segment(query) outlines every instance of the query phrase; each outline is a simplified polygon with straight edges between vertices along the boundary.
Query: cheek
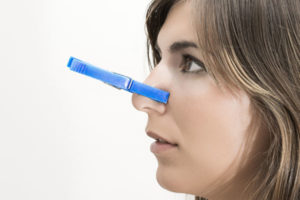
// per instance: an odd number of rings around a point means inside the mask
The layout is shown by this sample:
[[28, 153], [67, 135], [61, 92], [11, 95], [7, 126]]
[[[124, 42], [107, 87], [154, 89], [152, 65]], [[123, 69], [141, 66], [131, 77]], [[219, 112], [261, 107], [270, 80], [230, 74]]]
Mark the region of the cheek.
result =
[[208, 85], [199, 90], [185, 90], [186, 98], [178, 98], [177, 105], [186, 105], [183, 107], [178, 107], [177, 112], [174, 116], [177, 116], [177, 123], [180, 130], [182, 141], [182, 147], [185, 160], [192, 171], [198, 173], [198, 177], [197, 178], [202, 180], [201, 183], [209, 183], [223, 176], [228, 169], [233, 170], [232, 165], [238, 158], [246, 133], [246, 129], [249, 122], [247, 102], [241, 102], [235, 99], [230, 95], [222, 92], [215, 86]]

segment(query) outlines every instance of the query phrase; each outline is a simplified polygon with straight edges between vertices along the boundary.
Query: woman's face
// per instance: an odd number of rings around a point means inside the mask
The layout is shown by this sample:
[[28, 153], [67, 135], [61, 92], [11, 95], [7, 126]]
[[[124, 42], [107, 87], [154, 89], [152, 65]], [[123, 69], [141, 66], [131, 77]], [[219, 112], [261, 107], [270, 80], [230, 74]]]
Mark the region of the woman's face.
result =
[[[155, 154], [158, 161], [157, 178], [158, 183], [164, 188], [176, 192], [194, 194], [202, 194], [216, 189], [238, 172], [239, 163], [242, 159], [241, 154], [247, 135], [247, 129], [251, 121], [250, 108], [250, 99], [244, 92], [240, 91], [239, 96], [235, 97], [216, 83], [214, 79], [207, 73], [203, 67], [209, 68], [209, 66], [201, 65], [201, 49], [194, 45], [173, 45], [184, 41], [196, 44], [197, 38], [195, 30], [191, 22], [192, 18], [189, 3], [178, 3], [171, 9], [165, 22], [159, 33], [157, 45], [161, 53], [161, 60], [146, 79], [144, 83], [170, 92], [169, 100], [167, 104], [160, 103], [139, 95], [133, 94], [132, 101], [135, 108], [146, 113], [148, 117], [147, 131], [153, 132], [178, 144], [178, 146], [170, 150]], [[191, 56], [200, 61], [194, 61], [190, 59], [184, 60], [185, 55]]]

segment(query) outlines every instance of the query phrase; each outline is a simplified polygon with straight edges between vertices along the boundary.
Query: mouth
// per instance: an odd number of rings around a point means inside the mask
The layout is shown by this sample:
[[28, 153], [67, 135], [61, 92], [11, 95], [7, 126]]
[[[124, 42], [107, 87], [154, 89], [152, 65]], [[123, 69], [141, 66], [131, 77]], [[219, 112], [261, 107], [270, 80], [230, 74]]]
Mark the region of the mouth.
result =
[[168, 143], [161, 143], [157, 141], [153, 143], [152, 143], [150, 147], [151, 152], [157, 155], [171, 155], [169, 154], [164, 154], [167, 153], [174, 152], [174, 150], [179, 149], [176, 147], [178, 147], [177, 145], [173, 145]]
[[178, 146], [179, 145], [175, 142], [171, 141], [171, 140], [166, 138], [151, 131], [147, 131], [147, 135], [152, 138], [155, 139], [158, 144], [166, 144], [174, 146]]

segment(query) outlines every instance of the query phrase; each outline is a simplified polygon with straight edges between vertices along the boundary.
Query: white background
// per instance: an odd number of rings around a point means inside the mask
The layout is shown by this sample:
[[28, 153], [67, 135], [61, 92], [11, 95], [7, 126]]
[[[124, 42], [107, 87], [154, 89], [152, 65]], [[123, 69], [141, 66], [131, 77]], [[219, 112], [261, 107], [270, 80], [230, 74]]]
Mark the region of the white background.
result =
[[73, 56], [103, 68], [123, 74], [142, 82], [149, 72], [146, 60], [146, 40], [144, 28], [145, 15], [149, 0], [71, 0], [0, 0], [0, 141], [0, 200], [86, 200], [103, 199], [108, 200], [131, 199], [135, 200], [184, 199], [185, 195], [167, 191], [159, 186], [156, 180], [157, 159], [150, 151], [150, 145], [154, 140], [146, 136], [145, 129], [147, 122], [147, 115], [135, 110], [131, 103], [131, 94], [108, 86], [97, 80], [70, 71], [66, 66], [69, 57]]

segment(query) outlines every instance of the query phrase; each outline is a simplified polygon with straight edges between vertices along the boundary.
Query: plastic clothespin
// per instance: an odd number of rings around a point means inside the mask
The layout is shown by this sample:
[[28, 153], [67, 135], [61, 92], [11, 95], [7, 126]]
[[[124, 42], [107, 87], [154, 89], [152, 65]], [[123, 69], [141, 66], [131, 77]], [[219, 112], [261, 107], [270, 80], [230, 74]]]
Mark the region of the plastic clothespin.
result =
[[91, 77], [99, 80], [118, 89], [122, 89], [129, 92], [138, 94], [149, 98], [158, 102], [166, 104], [168, 101], [169, 96], [169, 92], [141, 83], [121, 74], [116, 73], [105, 70], [73, 57], [70, 57], [67, 65], [71, 70]]

